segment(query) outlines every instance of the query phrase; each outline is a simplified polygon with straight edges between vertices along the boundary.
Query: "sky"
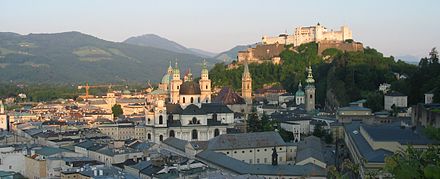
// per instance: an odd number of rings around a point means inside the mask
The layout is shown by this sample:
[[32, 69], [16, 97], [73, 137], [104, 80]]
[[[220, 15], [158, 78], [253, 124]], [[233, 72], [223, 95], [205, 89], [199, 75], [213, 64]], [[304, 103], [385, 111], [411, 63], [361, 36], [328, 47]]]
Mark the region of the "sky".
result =
[[271, 0], [165, 0], [159, 1], [139, 0], [6, 0], [0, 0], [0, 32], [14, 32], [22, 34], [37, 33], [49, 33], [71, 31], [78, 31], [95, 36], [102, 39], [120, 42], [130, 37], [145, 34], [156, 34], [188, 47], [201, 49], [212, 52], [220, 52], [225, 51], [237, 45], [251, 44], [260, 41], [263, 35], [274, 36], [284, 32], [292, 33], [295, 27], [314, 25], [318, 22], [328, 28], [338, 30], [342, 25], [346, 25], [353, 30], [353, 40], [362, 42], [366, 46], [375, 48], [387, 55], [399, 56], [410, 55], [418, 57], [425, 57], [433, 46], [440, 47], [440, 14], [437, 10], [440, 6], [440, 1], [436, 0], [334, 0], [330, 1], [326, 0]]

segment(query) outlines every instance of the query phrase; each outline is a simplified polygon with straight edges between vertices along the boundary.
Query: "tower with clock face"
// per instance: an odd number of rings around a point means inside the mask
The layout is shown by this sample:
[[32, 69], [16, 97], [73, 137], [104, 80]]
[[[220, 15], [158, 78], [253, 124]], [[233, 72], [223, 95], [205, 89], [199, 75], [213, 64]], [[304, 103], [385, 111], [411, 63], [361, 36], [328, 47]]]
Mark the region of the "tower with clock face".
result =
[[157, 127], [167, 127], [166, 113], [166, 109], [165, 102], [162, 100], [158, 100], [157, 103], [156, 107], [154, 107], [154, 126]]

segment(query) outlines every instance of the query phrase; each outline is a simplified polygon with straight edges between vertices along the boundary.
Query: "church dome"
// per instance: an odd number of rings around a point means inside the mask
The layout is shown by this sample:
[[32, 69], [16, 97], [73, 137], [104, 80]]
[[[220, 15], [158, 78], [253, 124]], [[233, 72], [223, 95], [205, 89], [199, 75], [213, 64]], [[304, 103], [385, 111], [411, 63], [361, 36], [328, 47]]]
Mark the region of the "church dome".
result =
[[172, 75], [171, 77], [171, 75], [167, 73], [167, 74], [164, 75], [161, 82], [163, 84], [169, 84], [171, 80]]
[[300, 89], [299, 88], [295, 94], [295, 96], [303, 96], [306, 94]]
[[186, 81], [180, 86], [180, 90], [179, 91], [180, 95], [200, 95], [201, 93], [200, 87], [199, 84], [196, 83], [191, 81]]

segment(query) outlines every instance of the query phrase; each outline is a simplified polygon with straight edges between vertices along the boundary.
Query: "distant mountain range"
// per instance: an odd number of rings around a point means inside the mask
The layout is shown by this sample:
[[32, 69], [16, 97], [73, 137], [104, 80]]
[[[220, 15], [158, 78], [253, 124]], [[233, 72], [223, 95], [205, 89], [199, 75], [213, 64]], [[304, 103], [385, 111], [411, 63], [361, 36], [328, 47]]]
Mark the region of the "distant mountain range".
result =
[[396, 56], [395, 59], [397, 60], [399, 59], [406, 62], [410, 64], [415, 64], [416, 66], [419, 62], [421, 58], [419, 57], [418, 57], [411, 55], [405, 55], [401, 56]]
[[179, 53], [191, 54], [203, 57], [208, 58], [214, 57], [217, 54], [194, 48], [188, 48], [175, 42], [159, 36], [154, 34], [146, 34], [144, 35], [133, 37], [131, 37], [124, 41], [124, 43], [143, 46], [148, 47], [153, 47]]
[[[23, 35], [7, 32], [0, 32], [0, 82], [22, 82], [45, 83], [84, 83], [87, 81], [91, 83], [98, 82], [115, 82], [130, 81], [145, 82], [146, 80], [159, 81], [166, 70], [170, 61], [178, 60], [181, 71], [191, 68], [195, 76], [199, 73], [201, 62], [203, 58], [192, 51], [188, 52], [188, 49], [176, 43], [171, 47], [153, 43], [162, 41], [152, 35], [148, 35], [157, 41], [151, 41], [149, 46], [134, 38], [127, 39], [126, 43], [114, 42], [104, 40], [85, 34], [78, 32], [70, 32], [47, 34], [35, 34]], [[213, 58], [205, 58], [211, 66], [219, 61]], [[168, 44], [174, 44], [170, 40]]]

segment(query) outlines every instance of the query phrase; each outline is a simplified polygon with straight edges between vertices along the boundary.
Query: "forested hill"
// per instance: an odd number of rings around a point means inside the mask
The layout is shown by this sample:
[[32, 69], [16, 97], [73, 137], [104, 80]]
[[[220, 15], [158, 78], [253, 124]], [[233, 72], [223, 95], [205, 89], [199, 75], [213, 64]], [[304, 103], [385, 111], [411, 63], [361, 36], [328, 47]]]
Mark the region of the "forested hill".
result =
[[[438, 61], [438, 56], [432, 56], [422, 59], [419, 66], [409, 64], [391, 57], [384, 57], [383, 54], [372, 48], [366, 47], [363, 52], [344, 52], [334, 49], [328, 49], [323, 52], [322, 56], [317, 54], [317, 44], [311, 43], [296, 48], [295, 52], [290, 50], [284, 50], [280, 55], [283, 61], [282, 65], [273, 65], [272, 63], [254, 64], [249, 65], [253, 80], [253, 86], [254, 90], [260, 88], [265, 84], [278, 83], [284, 87], [287, 91], [294, 93], [297, 89], [298, 82], [302, 81], [303, 85], [306, 75], [305, 69], [309, 63], [312, 65], [314, 77], [316, 81], [317, 104], [328, 109], [334, 109], [335, 107], [347, 105], [351, 101], [362, 99], [367, 99], [367, 106], [376, 111], [383, 109], [383, 94], [378, 91], [379, 85], [383, 83], [390, 83], [392, 89], [403, 93], [409, 95], [409, 104], [414, 104], [418, 102], [423, 102], [423, 93], [436, 89], [435, 100], [439, 101], [440, 81], [440, 67]], [[226, 64], [217, 64], [210, 72], [210, 76], [215, 86], [230, 86], [239, 91], [241, 87], [242, 66], [236, 69], [227, 69]], [[407, 76], [407, 78], [396, 78], [396, 74]]]
[[[78, 32], [69, 32], [49, 34], [35, 34], [23, 35], [12, 33], [6, 33], [0, 32], [0, 82], [52, 83], [50, 84], [65, 83], [83, 83], [87, 81], [92, 83], [97, 82], [123, 82], [127, 81], [138, 82], [144, 82], [148, 80], [159, 81], [165, 72], [171, 60], [178, 59], [182, 71], [189, 67], [192, 68], [194, 74], [198, 74], [200, 67], [203, 58], [195, 55], [179, 53], [151, 47], [147, 47], [122, 43], [111, 42]], [[207, 59], [209, 63], [213, 64], [219, 60]]]

